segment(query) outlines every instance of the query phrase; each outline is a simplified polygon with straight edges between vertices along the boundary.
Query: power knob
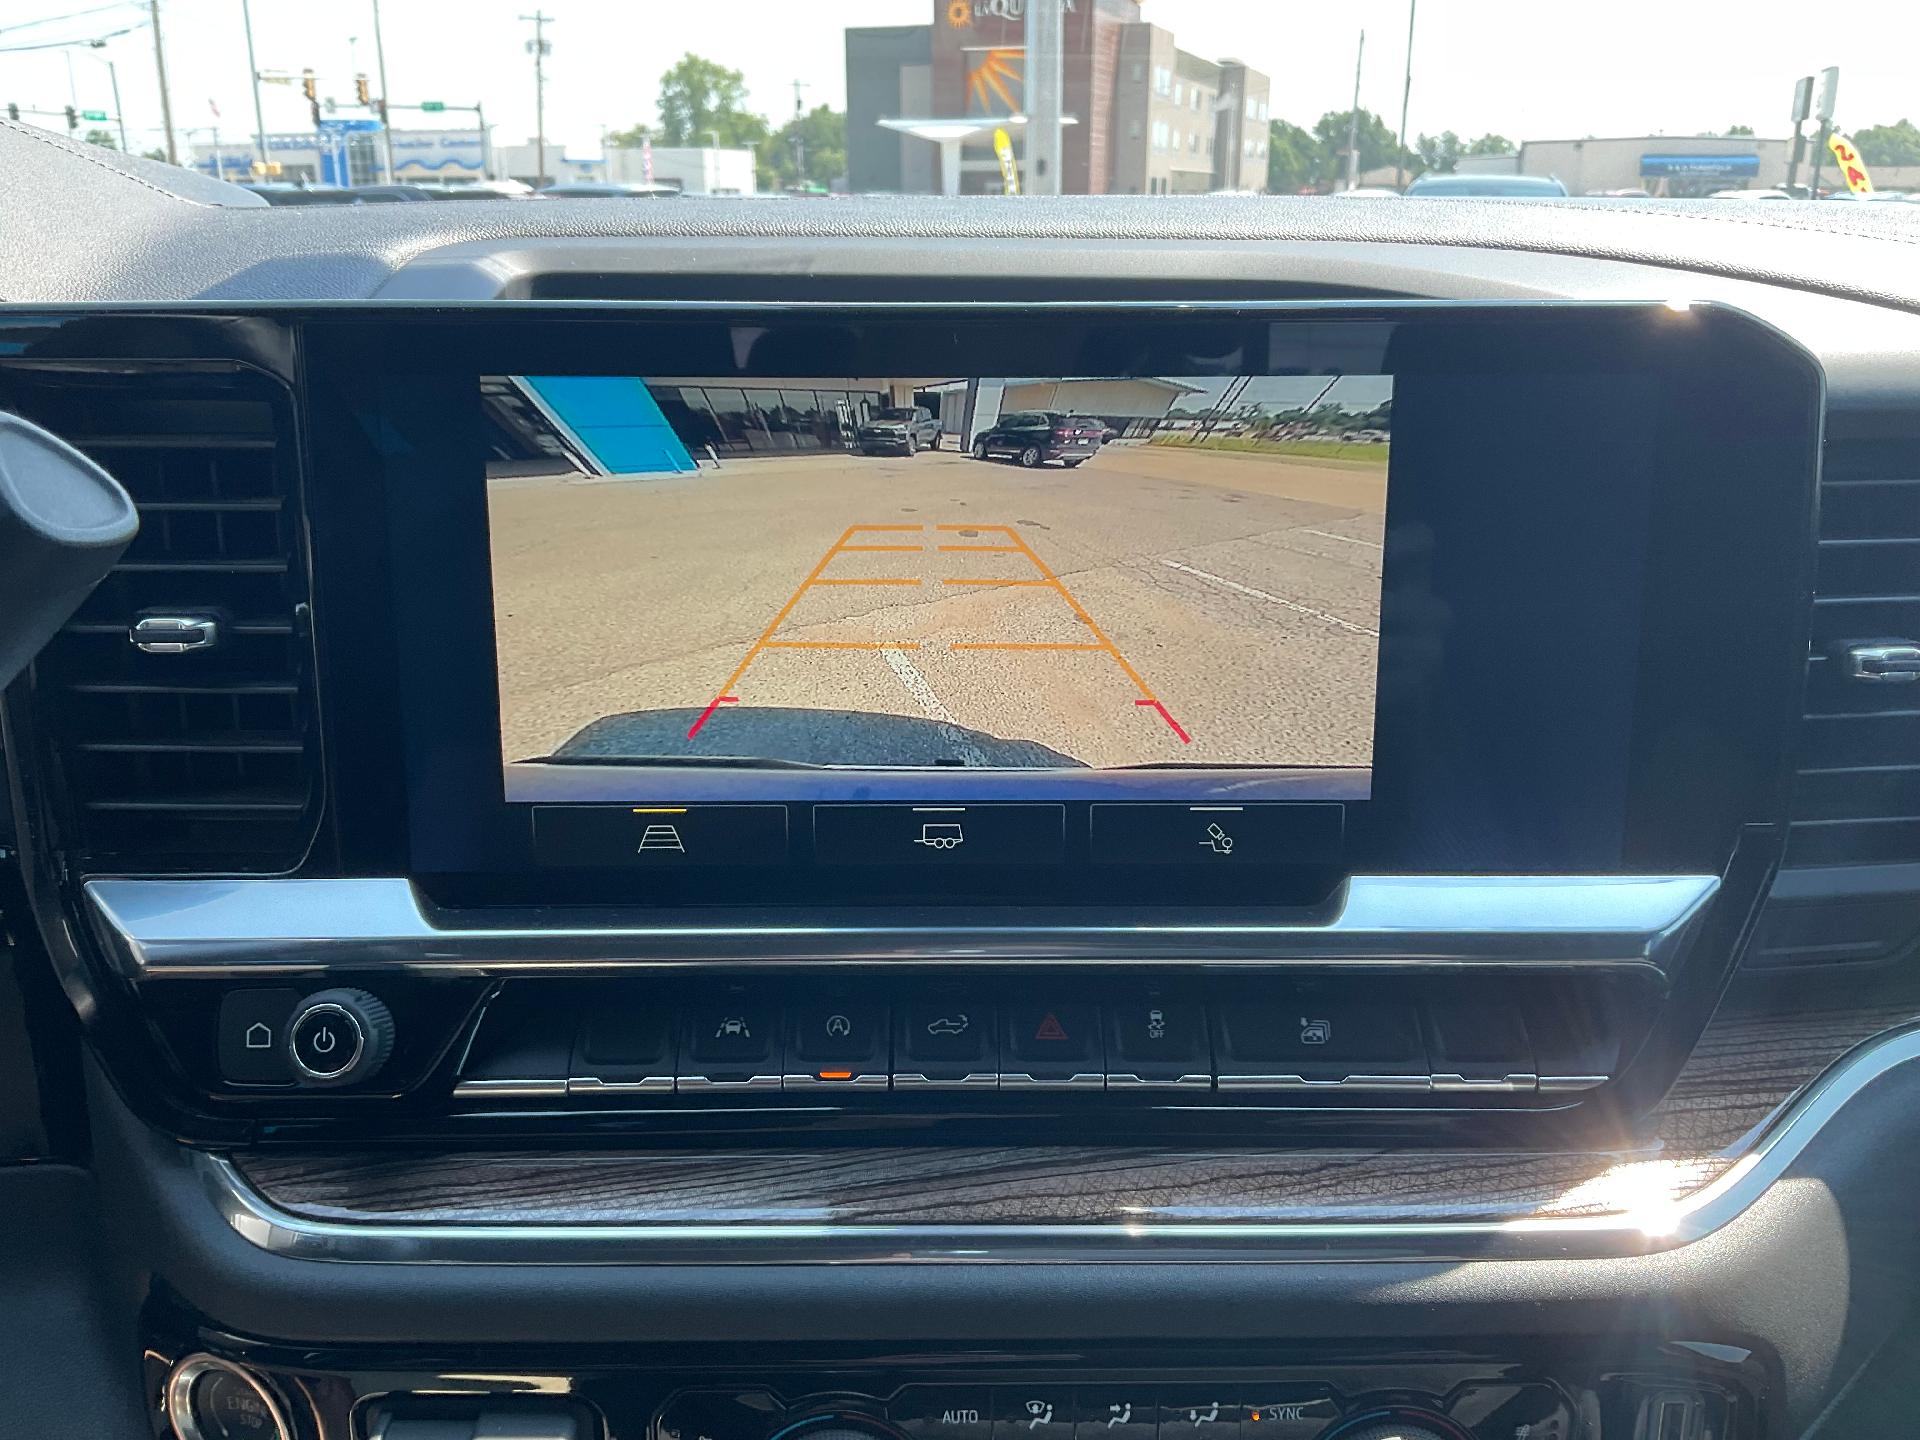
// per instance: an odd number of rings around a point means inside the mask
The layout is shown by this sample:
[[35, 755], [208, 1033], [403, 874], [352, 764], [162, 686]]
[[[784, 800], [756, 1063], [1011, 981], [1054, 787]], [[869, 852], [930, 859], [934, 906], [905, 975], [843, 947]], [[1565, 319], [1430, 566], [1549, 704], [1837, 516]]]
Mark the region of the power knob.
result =
[[295, 1075], [305, 1086], [347, 1086], [371, 1078], [384, 1064], [392, 1051], [395, 1029], [391, 1012], [380, 999], [362, 990], [338, 987], [307, 996], [296, 1008], [287, 1030], [287, 1054]]

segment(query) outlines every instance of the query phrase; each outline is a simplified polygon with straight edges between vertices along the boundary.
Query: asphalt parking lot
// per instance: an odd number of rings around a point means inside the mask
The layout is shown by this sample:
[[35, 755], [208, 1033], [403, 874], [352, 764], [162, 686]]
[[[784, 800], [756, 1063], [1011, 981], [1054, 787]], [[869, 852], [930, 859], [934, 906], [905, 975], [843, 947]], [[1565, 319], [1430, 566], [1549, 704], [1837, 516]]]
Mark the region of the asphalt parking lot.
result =
[[[1370, 763], [1386, 465], [1324, 462], [1118, 443], [1072, 471], [978, 462], [950, 451], [889, 458], [817, 454], [754, 458], [675, 477], [493, 479], [489, 484], [506, 756], [514, 760], [550, 754], [601, 721], [579, 744], [644, 745], [647, 754], [830, 756], [852, 764], [1045, 764], [1068, 758], [1094, 767], [1151, 763], [1361, 765]], [[648, 711], [649, 723], [622, 731], [605, 718]]]

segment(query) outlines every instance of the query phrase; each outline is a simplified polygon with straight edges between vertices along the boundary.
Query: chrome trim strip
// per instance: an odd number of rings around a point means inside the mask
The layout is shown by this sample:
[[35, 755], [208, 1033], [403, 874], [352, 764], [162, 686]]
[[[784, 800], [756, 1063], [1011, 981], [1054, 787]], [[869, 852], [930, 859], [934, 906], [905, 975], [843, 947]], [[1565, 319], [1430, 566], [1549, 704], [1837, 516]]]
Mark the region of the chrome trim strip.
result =
[[1431, 1077], [1431, 1088], [1437, 1092], [1480, 1092], [1519, 1093], [1536, 1091], [1539, 1078], [1532, 1073], [1515, 1073], [1500, 1077], [1469, 1077], [1454, 1073], [1436, 1074]]
[[882, 922], [854, 911], [839, 925], [770, 917], [759, 923], [703, 923], [684, 914], [597, 927], [464, 927], [443, 923], [409, 882], [400, 878], [167, 880], [99, 879], [85, 885], [95, 930], [123, 972], [134, 977], [294, 974], [347, 965], [486, 975], [548, 971], [884, 962], [891, 967], [989, 961], [1050, 965], [1193, 962], [1254, 966], [1396, 962], [1440, 967], [1573, 965], [1668, 968], [1719, 885], [1711, 876], [1367, 876], [1354, 876], [1330, 906], [1297, 919], [1245, 919], [1246, 911], [1176, 922], [1119, 923], [1067, 915], [1062, 923], [923, 924]]
[[456, 1100], [542, 1099], [565, 1097], [569, 1091], [569, 1080], [564, 1077], [554, 1078], [484, 1078], [459, 1080], [451, 1093]]
[[1733, 1221], [1783, 1177], [1815, 1135], [1875, 1081], [1920, 1058], [1920, 1024], [1910, 1024], [1862, 1045], [1810, 1084], [1766, 1126], [1753, 1146], [1716, 1179], [1682, 1199], [1603, 1215], [1527, 1218], [1501, 1222], [1117, 1223], [1086, 1225], [873, 1226], [853, 1224], [451, 1225], [321, 1221], [291, 1216], [260, 1195], [227, 1159], [198, 1152], [194, 1161], [224, 1222], [249, 1244], [284, 1258], [355, 1263], [513, 1265], [1120, 1262], [1321, 1262], [1372, 1259], [1448, 1262], [1472, 1259], [1604, 1258], [1669, 1250], [1704, 1238]]

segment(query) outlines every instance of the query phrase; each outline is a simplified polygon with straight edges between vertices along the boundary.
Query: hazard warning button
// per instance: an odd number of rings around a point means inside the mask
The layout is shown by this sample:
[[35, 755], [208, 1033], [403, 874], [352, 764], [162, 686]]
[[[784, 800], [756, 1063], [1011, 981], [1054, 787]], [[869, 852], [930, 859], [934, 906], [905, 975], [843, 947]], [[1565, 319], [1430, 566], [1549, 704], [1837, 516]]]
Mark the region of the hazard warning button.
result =
[[1063, 999], [1043, 999], [1030, 1004], [1015, 1001], [1004, 1008], [1001, 1087], [1104, 1088], [1105, 1057], [1101, 1019], [1096, 1005]]

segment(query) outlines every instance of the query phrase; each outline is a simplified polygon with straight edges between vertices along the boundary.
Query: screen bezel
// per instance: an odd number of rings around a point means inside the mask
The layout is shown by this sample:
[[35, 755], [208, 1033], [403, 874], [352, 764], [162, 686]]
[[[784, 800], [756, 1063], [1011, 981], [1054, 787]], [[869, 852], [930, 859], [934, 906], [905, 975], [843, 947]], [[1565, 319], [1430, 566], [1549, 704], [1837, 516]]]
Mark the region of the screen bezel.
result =
[[[1822, 378], [1811, 357], [1766, 325], [1719, 306], [1303, 302], [996, 306], [677, 304], [539, 305], [315, 317], [303, 327], [314, 453], [317, 619], [331, 685], [383, 686], [399, 703], [359, 738], [386, 737], [396, 763], [336, 780], [341, 823], [456, 900], [700, 903], [1297, 903], [1325, 893], [1343, 872], [1718, 872], [1744, 826], [1781, 824], [1807, 621]], [[1082, 847], [1057, 874], [984, 867], [931, 884], [923, 871], [837, 873], [801, 860], [777, 871], [721, 871], [674, 883], [650, 874], [539, 870], [522, 840], [525, 809], [501, 797], [495, 681], [486, 534], [459, 523], [438, 610], [406, 583], [424, 516], [407, 496], [479, 479], [453, 414], [401, 416], [393, 403], [409, 382], [448, 385], [487, 373], [646, 373], [633, 359], [638, 337], [681, 354], [674, 372], [761, 377], [802, 371], [741, 366], [732, 338], [743, 327], [784, 329], [812, 373], [978, 372], [983, 345], [1022, 356], [1025, 373], [1192, 373], [1196, 355], [1245, 355], [1249, 335], [1264, 334], [1293, 365], [1355, 369], [1354, 354], [1383, 355], [1382, 374], [1464, 367], [1576, 377], [1652, 372], [1667, 398], [1657, 430], [1656, 521], [1650, 528], [1617, 855], [1577, 866], [1477, 862], [1472, 844], [1409, 846], [1377, 802], [1350, 805], [1346, 851], [1339, 862], [1217, 877], [1090, 865]], [[459, 671], [458, 700], [482, 745], [448, 727], [446, 678]], [[1736, 485], [1747, 506], [1730, 532], [1723, 504]], [[1087, 365], [1085, 356], [1131, 354], [1128, 365]], [[822, 364], [821, 344], [837, 347], [841, 365]], [[1395, 526], [1395, 481], [1389, 481], [1388, 528]], [[373, 525], [387, 544], [365, 545]]]

